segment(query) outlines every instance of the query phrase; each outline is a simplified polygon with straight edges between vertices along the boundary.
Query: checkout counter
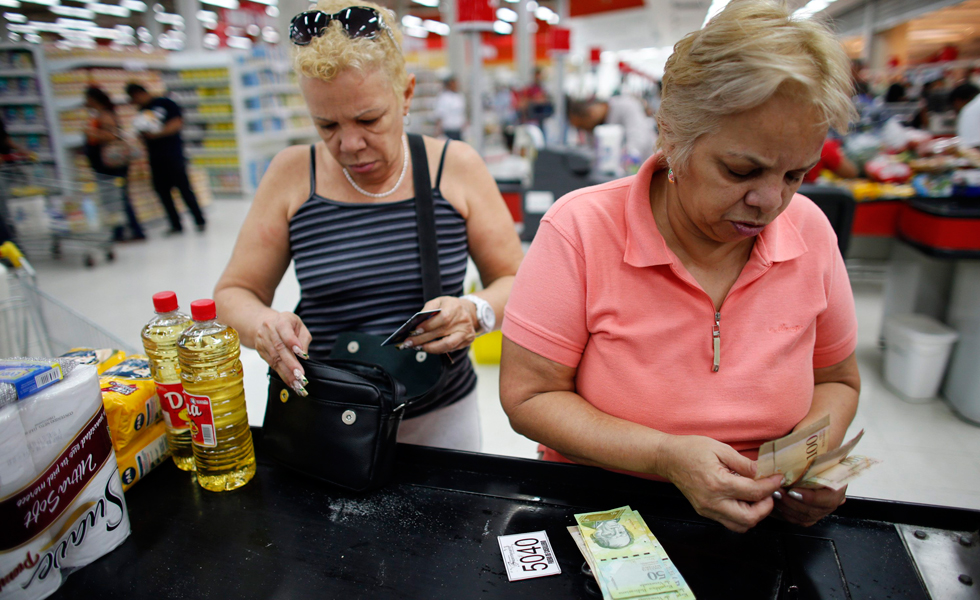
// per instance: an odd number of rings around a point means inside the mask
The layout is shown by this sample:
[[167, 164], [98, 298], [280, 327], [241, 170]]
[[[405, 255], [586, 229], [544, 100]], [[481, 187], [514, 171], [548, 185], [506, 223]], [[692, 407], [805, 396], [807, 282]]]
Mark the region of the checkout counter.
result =
[[[394, 480], [380, 491], [351, 495], [273, 464], [263, 450], [261, 429], [253, 429], [259, 466], [254, 480], [236, 492], [208, 493], [168, 461], [126, 494], [133, 533], [118, 549], [71, 576], [51, 598], [56, 600], [101, 598], [368, 599], [598, 599], [602, 597], [566, 527], [575, 523], [573, 514], [629, 504], [643, 516], [699, 600], [803, 600], [807, 599], [912, 600], [976, 598], [980, 589], [980, 511], [853, 498], [815, 526], [802, 528], [769, 518], [747, 534], [737, 534], [696, 514], [675, 487], [594, 468], [401, 445]], [[509, 583], [496, 536], [547, 530], [562, 574]]]

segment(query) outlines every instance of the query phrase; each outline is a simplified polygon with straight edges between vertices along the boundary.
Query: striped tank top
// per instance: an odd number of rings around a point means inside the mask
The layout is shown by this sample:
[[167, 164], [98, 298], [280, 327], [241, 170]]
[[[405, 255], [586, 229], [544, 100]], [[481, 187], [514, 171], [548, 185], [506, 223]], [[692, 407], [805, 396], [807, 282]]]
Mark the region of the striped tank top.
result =
[[[310, 154], [310, 196], [289, 222], [290, 248], [301, 293], [296, 312], [313, 335], [308, 354], [315, 359], [327, 359], [339, 333], [349, 331], [388, 336], [424, 305], [416, 215], [415, 199], [384, 203], [362, 204], [336, 201], [317, 195], [315, 173], [316, 157], [314, 144]], [[468, 256], [468, 244], [465, 218], [440, 194], [440, 183], [448, 142], [443, 149], [432, 194], [443, 295], [462, 296]], [[430, 404], [406, 415], [410, 417], [449, 405], [470, 393], [476, 386], [476, 375], [465, 348], [452, 353], [453, 363], [443, 392]]]

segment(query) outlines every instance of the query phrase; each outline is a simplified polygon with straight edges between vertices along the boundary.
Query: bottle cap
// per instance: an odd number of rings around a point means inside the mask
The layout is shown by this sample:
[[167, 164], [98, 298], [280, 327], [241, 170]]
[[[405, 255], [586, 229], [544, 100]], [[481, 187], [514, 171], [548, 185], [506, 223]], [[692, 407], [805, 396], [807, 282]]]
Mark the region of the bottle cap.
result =
[[179, 308], [176, 294], [172, 291], [164, 291], [153, 295], [152, 297], [155, 311], [161, 313], [173, 312]]
[[191, 303], [191, 308], [192, 318], [196, 321], [204, 321], [211, 320], [216, 318], [216, 309], [214, 301], [210, 299], [201, 299]]

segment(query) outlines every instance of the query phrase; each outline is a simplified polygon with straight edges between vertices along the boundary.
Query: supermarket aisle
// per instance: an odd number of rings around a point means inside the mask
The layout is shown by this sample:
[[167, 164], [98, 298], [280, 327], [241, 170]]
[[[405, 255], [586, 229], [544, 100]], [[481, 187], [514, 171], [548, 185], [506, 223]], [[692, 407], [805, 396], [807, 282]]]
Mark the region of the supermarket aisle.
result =
[[[959, 420], [941, 400], [925, 404], [907, 404], [885, 386], [881, 376], [881, 353], [877, 347], [882, 301], [881, 286], [865, 284], [854, 286], [859, 322], [858, 358], [863, 381], [860, 407], [849, 436], [866, 427], [867, 431], [859, 451], [886, 461], [850, 487], [851, 495], [980, 508], [980, 428]], [[39, 263], [40, 286], [139, 349], [139, 329], [151, 315], [150, 295], [162, 289], [175, 289], [184, 308], [195, 298], [208, 297], [230, 254], [248, 204], [242, 201], [218, 200], [208, 209], [209, 227], [207, 234], [185, 233], [182, 237], [164, 238], [154, 230], [148, 243], [117, 246], [117, 261], [85, 270], [78, 261], [61, 264], [47, 261]], [[485, 452], [532, 458], [537, 445], [512, 431], [498, 403], [498, 369], [494, 366], [478, 366]], [[246, 368], [246, 389], [251, 423], [261, 423], [265, 401], [265, 365], [253, 350], [242, 353]], [[279, 310], [292, 309], [298, 298], [298, 286], [289, 272], [277, 292], [274, 305]]]

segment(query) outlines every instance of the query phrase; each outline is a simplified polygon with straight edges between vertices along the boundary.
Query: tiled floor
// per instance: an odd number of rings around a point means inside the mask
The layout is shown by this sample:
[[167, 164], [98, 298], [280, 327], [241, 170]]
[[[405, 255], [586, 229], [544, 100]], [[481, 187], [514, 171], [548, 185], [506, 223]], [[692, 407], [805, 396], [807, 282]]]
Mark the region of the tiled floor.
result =
[[[980, 509], [980, 427], [959, 420], [941, 400], [915, 405], [901, 400], [884, 385], [881, 375], [881, 352], [876, 345], [881, 318], [882, 292], [880, 284], [854, 285], [859, 324], [858, 357], [863, 384], [859, 410], [849, 436], [863, 427], [867, 431], [858, 452], [886, 461], [849, 487], [852, 495]], [[217, 201], [209, 210], [210, 227], [204, 235], [189, 232], [178, 238], [164, 238], [154, 230], [148, 243], [117, 246], [117, 260], [87, 270], [76, 261], [37, 261], [41, 287], [138, 349], [140, 328], [152, 314], [150, 296], [158, 290], [175, 289], [184, 308], [193, 300], [209, 296], [229, 257], [248, 205], [245, 201]], [[484, 452], [525, 457], [534, 457], [536, 444], [512, 431], [498, 403], [498, 368], [479, 365], [481, 415], [483, 423]], [[246, 392], [251, 423], [260, 424], [264, 410], [265, 365], [253, 351], [242, 353], [246, 368]], [[293, 308], [298, 298], [298, 288], [292, 273], [288, 272], [276, 295], [274, 306], [281, 310]]]

